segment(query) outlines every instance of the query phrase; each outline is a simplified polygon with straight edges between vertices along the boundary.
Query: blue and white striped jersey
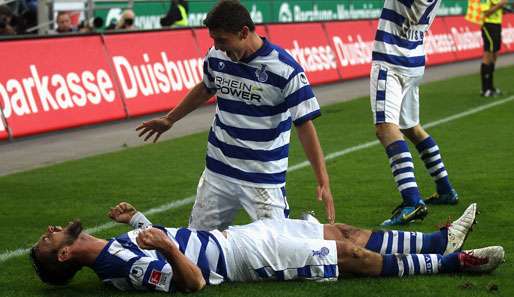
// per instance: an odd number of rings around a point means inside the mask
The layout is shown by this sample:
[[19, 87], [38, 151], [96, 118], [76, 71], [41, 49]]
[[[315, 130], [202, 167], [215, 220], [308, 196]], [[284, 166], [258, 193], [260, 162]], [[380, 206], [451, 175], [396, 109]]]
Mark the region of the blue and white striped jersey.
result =
[[374, 47], [372, 57], [374, 63], [382, 63], [404, 75], [411, 76], [423, 75], [425, 64], [424, 37], [434, 19], [441, 0], [385, 0], [384, 6], [381, 13], [375, 38]]
[[284, 50], [263, 39], [264, 45], [251, 56], [238, 62], [234, 62], [222, 51], [211, 48], [205, 58], [203, 82], [207, 88], [216, 92], [217, 100], [217, 109], [209, 134], [206, 161], [207, 172], [240, 184], [261, 187], [280, 187], [284, 185], [288, 161], [290, 134], [292, 123], [299, 125], [320, 115], [319, 105], [302, 67]]
[[[122, 290], [152, 290], [170, 292], [176, 290], [172, 281], [173, 273], [172, 267], [158, 251], [141, 249], [136, 242], [136, 238], [140, 229], [128, 232], [110, 240], [97, 258], [92, 268], [103, 282], [109, 283]], [[187, 228], [168, 228], [156, 227], [166, 232], [181, 252], [200, 268], [206, 283], [214, 285], [222, 283], [227, 277], [227, 268], [224, 254], [219, 239], [224, 236], [218, 231], [209, 232], [203, 231], [193, 231]]]

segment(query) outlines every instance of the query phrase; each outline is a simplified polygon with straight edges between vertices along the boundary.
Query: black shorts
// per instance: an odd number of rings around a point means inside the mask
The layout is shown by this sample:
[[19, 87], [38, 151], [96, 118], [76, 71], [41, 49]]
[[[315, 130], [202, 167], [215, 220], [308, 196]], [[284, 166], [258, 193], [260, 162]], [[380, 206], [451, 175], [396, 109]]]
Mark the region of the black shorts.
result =
[[482, 27], [482, 37], [484, 45], [484, 51], [496, 53], [500, 50], [502, 41], [501, 36], [502, 27], [501, 24], [488, 23], [484, 23]]

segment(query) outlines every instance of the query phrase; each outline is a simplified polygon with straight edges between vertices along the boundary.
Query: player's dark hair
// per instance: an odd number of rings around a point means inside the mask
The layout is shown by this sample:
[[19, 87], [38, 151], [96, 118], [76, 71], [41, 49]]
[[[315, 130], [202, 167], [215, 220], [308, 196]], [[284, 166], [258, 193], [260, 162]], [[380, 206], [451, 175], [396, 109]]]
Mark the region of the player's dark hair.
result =
[[69, 260], [61, 263], [57, 258], [57, 251], [52, 251], [45, 254], [40, 252], [37, 246], [33, 246], [30, 251], [30, 258], [36, 273], [43, 282], [52, 285], [65, 285], [69, 283], [74, 276], [83, 266]]
[[251, 31], [255, 31], [255, 25], [247, 9], [237, 0], [221, 0], [207, 15], [203, 23], [206, 27], [212, 30], [221, 30], [227, 32], [236, 33], [241, 31], [244, 26], [247, 26]]

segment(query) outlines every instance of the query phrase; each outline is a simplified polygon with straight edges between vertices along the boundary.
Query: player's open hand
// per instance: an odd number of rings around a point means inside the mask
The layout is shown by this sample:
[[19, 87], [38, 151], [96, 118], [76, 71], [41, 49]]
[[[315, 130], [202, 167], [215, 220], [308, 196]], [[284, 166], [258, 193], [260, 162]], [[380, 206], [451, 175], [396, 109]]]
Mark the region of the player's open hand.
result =
[[158, 140], [162, 133], [163, 133], [171, 128], [173, 124], [167, 117], [161, 117], [156, 119], [144, 122], [136, 128], [136, 131], [140, 131], [138, 137], [144, 137], [144, 141], [146, 141], [155, 135], [153, 142], [154, 144]]
[[323, 201], [325, 208], [326, 213], [328, 222], [330, 224], [334, 224], [335, 222], [335, 210], [334, 206], [333, 197], [329, 186], [327, 185], [318, 185], [317, 190], [317, 198], [319, 201]]
[[170, 240], [167, 236], [162, 230], [153, 227], [149, 227], [145, 229], [141, 229], [137, 236], [136, 240], [139, 246], [144, 249], [157, 249], [165, 247]]
[[122, 223], [128, 224], [133, 216], [135, 215], [137, 211], [134, 206], [126, 202], [121, 202], [114, 207], [110, 209], [108, 213], [108, 217], [117, 222]]

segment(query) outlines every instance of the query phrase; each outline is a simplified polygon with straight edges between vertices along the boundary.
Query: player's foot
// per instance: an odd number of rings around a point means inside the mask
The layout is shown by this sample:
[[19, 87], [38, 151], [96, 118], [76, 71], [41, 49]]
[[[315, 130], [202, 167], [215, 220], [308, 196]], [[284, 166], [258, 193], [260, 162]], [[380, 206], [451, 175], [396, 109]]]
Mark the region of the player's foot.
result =
[[314, 211], [305, 211], [303, 212], [302, 212], [299, 218], [301, 220], [308, 221], [314, 223], [321, 224], [319, 220], [315, 217], [315, 215]]
[[424, 202], [426, 204], [431, 204], [436, 205], [447, 204], [454, 205], [458, 203], [458, 194], [453, 188], [449, 193], [445, 194], [441, 194], [435, 193], [425, 199]]
[[426, 216], [428, 214], [428, 210], [427, 206], [423, 203], [421, 203], [416, 206], [405, 206], [403, 203], [397, 207], [392, 213], [393, 214], [391, 218], [384, 221], [381, 225], [384, 226], [388, 226], [403, 225], [415, 220], [423, 220]]
[[444, 255], [457, 251], [461, 249], [470, 231], [472, 231], [472, 226], [476, 223], [477, 207], [477, 203], [473, 203], [467, 207], [467, 208], [461, 216], [461, 217], [449, 224], [447, 228], [447, 240], [448, 238], [446, 249], [444, 252]]
[[483, 248], [470, 250], [459, 253], [458, 258], [463, 272], [490, 272], [497, 268], [501, 263], [505, 262], [505, 253], [503, 247], [499, 246], [491, 246]]
[[489, 89], [481, 92], [481, 96], [486, 97], [493, 97], [502, 95], [502, 91], [500, 89], [496, 88], [494, 89]]

